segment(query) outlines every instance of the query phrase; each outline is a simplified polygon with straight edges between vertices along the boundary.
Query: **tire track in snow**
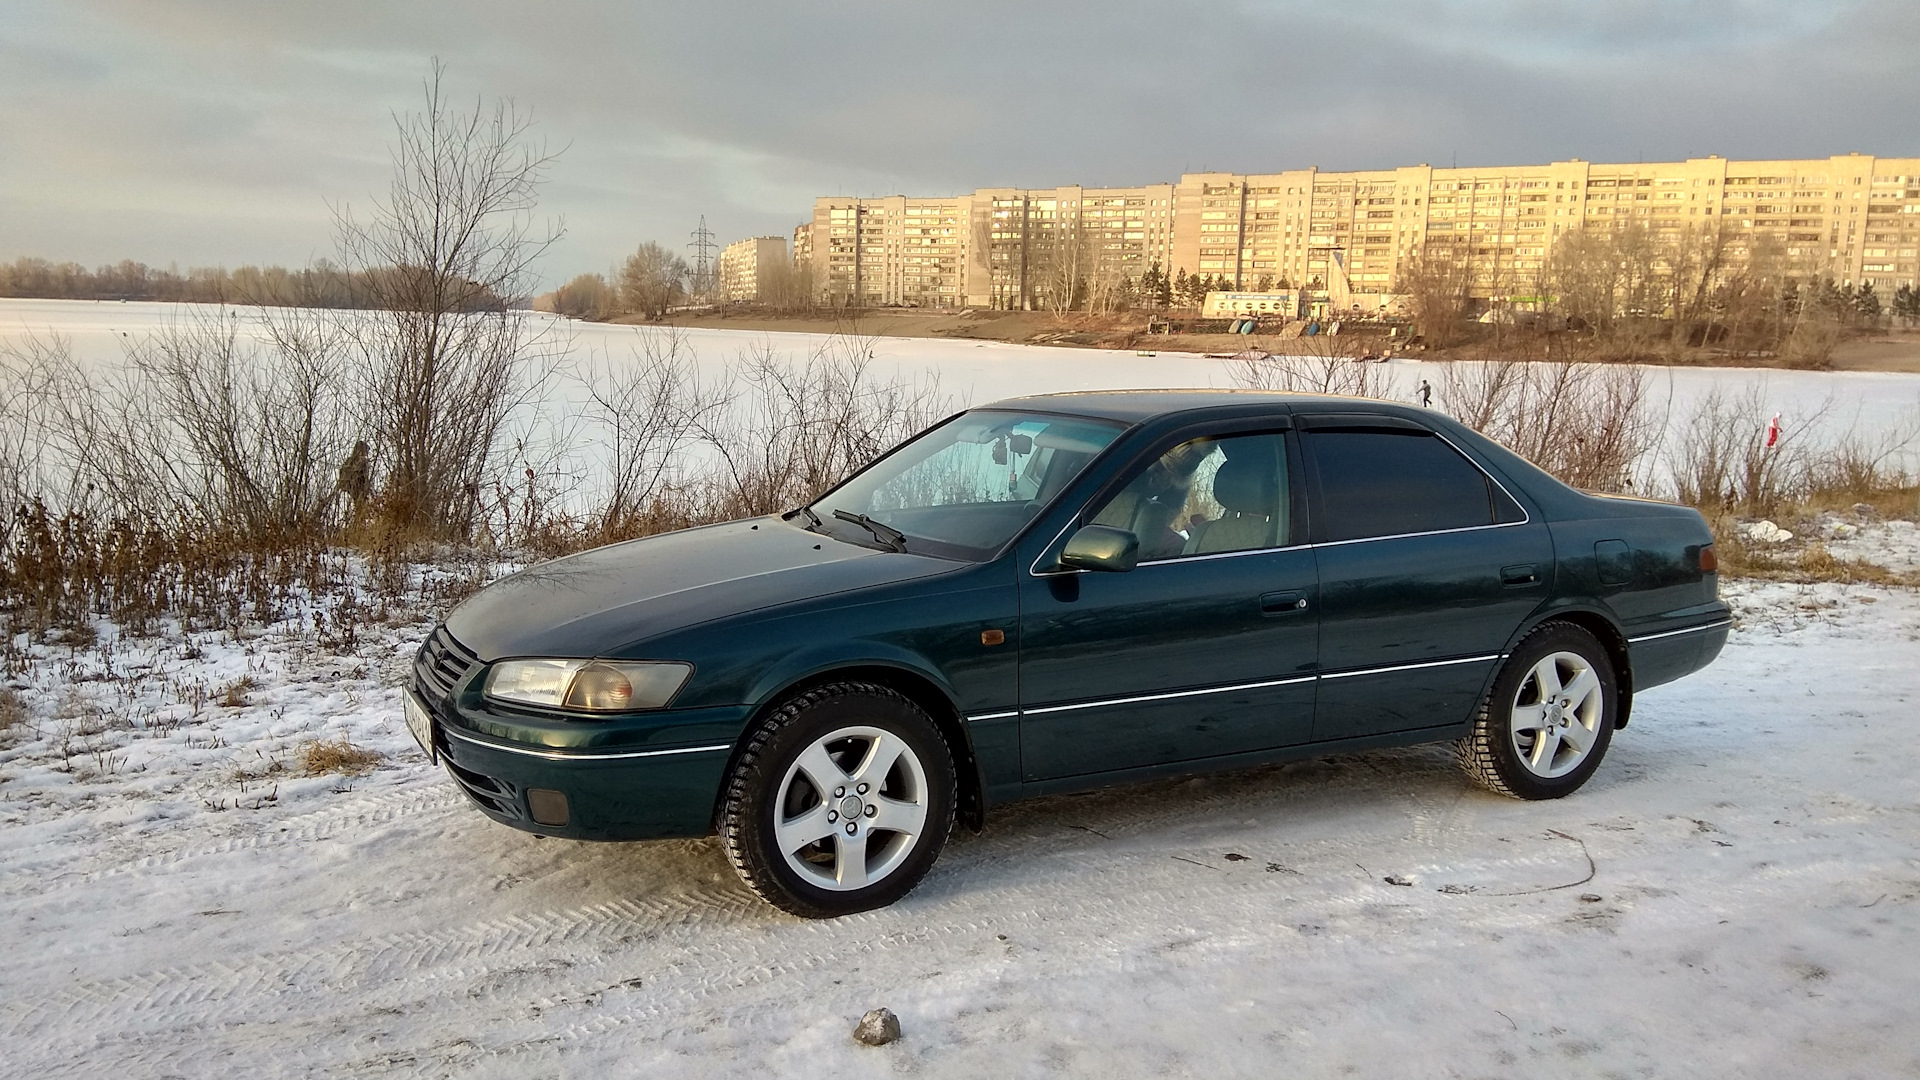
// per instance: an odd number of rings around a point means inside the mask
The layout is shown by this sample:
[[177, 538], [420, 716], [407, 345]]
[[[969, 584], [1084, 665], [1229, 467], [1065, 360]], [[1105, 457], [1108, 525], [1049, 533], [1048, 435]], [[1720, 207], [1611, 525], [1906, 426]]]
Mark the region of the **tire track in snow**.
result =
[[[0, 899], [30, 894], [41, 895], [128, 874], [151, 874], [190, 860], [227, 855], [290, 844], [304, 844], [328, 839], [341, 832], [363, 829], [464, 806], [465, 799], [448, 779], [436, 776], [437, 784], [413, 783], [394, 791], [354, 798], [323, 808], [261, 824], [256, 831], [210, 843], [134, 857], [109, 848], [92, 855], [90, 862], [110, 861], [112, 865], [81, 872], [60, 872], [65, 861], [51, 856], [36, 861], [12, 863], [0, 877]], [[57, 849], [61, 841], [55, 840], [44, 846]]]
[[[584, 1037], [606, 1027], [649, 1022], [701, 1006], [717, 997], [900, 948], [997, 931], [1019, 936], [1058, 920], [1061, 895], [1082, 869], [1125, 880], [1124, 896], [1074, 904], [1075, 918], [1103, 927], [1114, 949], [1162, 935], [1193, 907], [1246, 910], [1250, 897], [1270, 916], [1291, 911], [1325, 927], [1340, 912], [1405, 901], [1411, 894], [1351, 875], [1344, 855], [1356, 844], [1393, 844], [1396, 838], [1351, 831], [1335, 840], [1326, 859], [1300, 860], [1311, 876], [1287, 881], [1284, 895], [1265, 872], [1207, 875], [1174, 864], [1165, 850], [1087, 850], [1065, 860], [1022, 860], [1013, 879], [983, 892], [943, 890], [967, 877], [968, 864], [992, 861], [969, 857], [941, 870], [912, 908], [956, 906], [972, 915], [931, 927], [905, 927], [846, 943], [844, 930], [911, 923], [915, 911], [858, 916], [829, 925], [787, 923], [739, 889], [693, 892], [650, 902], [627, 901], [509, 917], [426, 934], [402, 934], [320, 949], [273, 953], [156, 970], [83, 984], [7, 1003], [0, 1033], [42, 1044], [50, 1027], [60, 1042], [115, 1031], [130, 1038], [130, 1051], [168, 1032], [193, 1033], [226, 1025], [290, 1020], [311, 1010], [315, 993], [349, 995], [359, 1009], [419, 1006], [426, 1001], [466, 994], [478, 982], [527, 970], [528, 954], [573, 956], [566, 967], [640, 959], [653, 944], [674, 949], [674, 961], [651, 981], [675, 987], [641, 1007], [584, 1026], [567, 1038]], [[1265, 934], [1296, 932], [1284, 923], [1243, 919], [1224, 929]], [[978, 846], [983, 857], [1029, 846], [1029, 842], [1010, 837]], [[753, 941], [733, 941], [729, 930], [757, 922], [768, 928]]]

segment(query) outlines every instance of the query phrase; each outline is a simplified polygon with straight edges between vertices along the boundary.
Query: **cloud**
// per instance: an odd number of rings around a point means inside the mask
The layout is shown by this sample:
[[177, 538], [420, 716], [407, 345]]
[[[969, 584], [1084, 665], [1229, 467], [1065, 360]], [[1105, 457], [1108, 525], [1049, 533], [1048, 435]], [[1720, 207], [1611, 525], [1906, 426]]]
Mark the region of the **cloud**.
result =
[[410, 107], [432, 56], [445, 60], [457, 95], [514, 98], [561, 154], [543, 209], [567, 220], [568, 238], [548, 256], [549, 277], [604, 267], [646, 238], [681, 244], [701, 213], [724, 238], [789, 231], [821, 193], [952, 193], [987, 185], [1130, 184], [1174, 179], [1183, 171], [1517, 163], [1559, 159], [1652, 160], [1707, 154], [1768, 158], [1846, 153], [1920, 155], [1920, 6], [1901, 0], [1789, 3], [1782, 0], [1377, 0], [1373, 4], [981, 0], [961, 6], [826, 0], [804, 3], [372, 2], [282, 5], [243, 0], [16, 0], [0, 37], [0, 195], [9, 211], [0, 254], [201, 264], [302, 260], [329, 247], [328, 202], [365, 202], [384, 188], [391, 112]]

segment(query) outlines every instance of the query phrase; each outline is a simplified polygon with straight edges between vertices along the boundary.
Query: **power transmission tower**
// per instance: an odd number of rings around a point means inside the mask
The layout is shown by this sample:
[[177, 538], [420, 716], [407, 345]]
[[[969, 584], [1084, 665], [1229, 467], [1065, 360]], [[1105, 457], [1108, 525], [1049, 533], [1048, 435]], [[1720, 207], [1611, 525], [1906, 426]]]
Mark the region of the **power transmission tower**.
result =
[[692, 293], [696, 299], [709, 299], [714, 290], [715, 256], [718, 246], [702, 215], [698, 227], [692, 234], [692, 240], [688, 246], [694, 256], [691, 277]]

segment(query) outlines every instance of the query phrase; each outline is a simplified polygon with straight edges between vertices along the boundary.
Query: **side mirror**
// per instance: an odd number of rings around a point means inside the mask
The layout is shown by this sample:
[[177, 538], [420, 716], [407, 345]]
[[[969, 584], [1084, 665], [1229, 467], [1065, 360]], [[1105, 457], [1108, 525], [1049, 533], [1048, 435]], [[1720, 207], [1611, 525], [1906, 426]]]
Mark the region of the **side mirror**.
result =
[[1139, 541], [1133, 532], [1102, 525], [1088, 525], [1081, 528], [1071, 536], [1062, 550], [1059, 561], [1063, 568], [1102, 572], [1125, 572], [1134, 569], [1138, 561]]

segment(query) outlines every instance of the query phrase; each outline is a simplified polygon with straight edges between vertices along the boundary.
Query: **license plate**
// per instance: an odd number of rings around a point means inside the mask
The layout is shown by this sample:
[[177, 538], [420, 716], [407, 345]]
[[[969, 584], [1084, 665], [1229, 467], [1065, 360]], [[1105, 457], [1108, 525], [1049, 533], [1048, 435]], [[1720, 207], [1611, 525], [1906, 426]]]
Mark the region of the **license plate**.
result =
[[437, 763], [437, 755], [434, 744], [432, 716], [425, 704], [413, 691], [406, 691], [403, 696], [403, 711], [406, 724], [409, 730], [426, 754], [431, 765]]

